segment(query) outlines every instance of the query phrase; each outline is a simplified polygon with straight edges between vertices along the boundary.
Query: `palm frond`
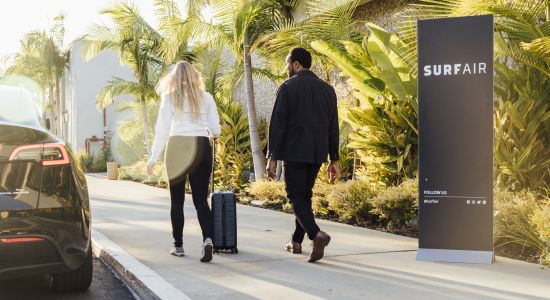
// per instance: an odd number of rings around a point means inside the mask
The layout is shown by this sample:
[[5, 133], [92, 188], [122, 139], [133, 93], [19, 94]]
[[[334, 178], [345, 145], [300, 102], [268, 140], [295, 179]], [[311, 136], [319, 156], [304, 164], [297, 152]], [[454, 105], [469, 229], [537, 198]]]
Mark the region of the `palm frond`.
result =
[[87, 61], [98, 55], [101, 52], [108, 49], [117, 49], [118, 45], [119, 35], [108, 27], [104, 25], [96, 24], [92, 24], [88, 29], [86, 34], [82, 38], [83, 44], [81, 48], [81, 52], [84, 60]]
[[137, 97], [140, 95], [141, 89], [138, 83], [133, 81], [130, 81], [115, 77], [104, 86], [100, 91], [97, 97], [96, 103], [97, 109], [101, 111], [108, 106], [114, 103], [115, 97], [125, 95], [131, 95]]
[[548, 64], [543, 57], [537, 56], [535, 52], [530, 53], [520, 47], [520, 43], [529, 43], [535, 40], [549, 35], [550, 29], [545, 15], [548, 4], [547, 0], [536, 0], [530, 1], [514, 0], [510, 1], [494, 0], [483, 1], [467, 0], [422, 0], [410, 5], [416, 9], [416, 13], [409, 16], [405, 16], [399, 31], [400, 36], [405, 42], [407, 50], [402, 56], [414, 67], [414, 73], [416, 73], [416, 59], [417, 55], [416, 34], [416, 21], [420, 19], [426, 19], [491, 14], [495, 15], [495, 42], [497, 55], [510, 57], [517, 61], [538, 69], [548, 74]]
[[[220, 77], [221, 84], [223, 88], [223, 92], [225, 96], [230, 98], [231, 94], [238, 85], [244, 78], [244, 66], [242, 62], [236, 64]], [[264, 68], [258, 68], [254, 67], [252, 70], [253, 79], [254, 78], [264, 81], [270, 81], [275, 83], [279, 83], [284, 79], [286, 75], [273, 73], [270, 69]]]
[[[355, 42], [360, 42], [361, 34], [357, 31], [356, 22], [353, 16], [359, 1], [348, 1], [342, 4], [342, 1], [334, 1], [311, 0], [306, 2], [307, 13], [311, 17], [303, 21], [297, 22], [290, 20], [281, 20], [274, 25], [272, 30], [268, 31], [263, 37], [259, 39], [252, 45], [252, 49], [263, 48], [262, 52], [270, 62], [274, 62], [273, 69], [277, 69], [281, 68], [281, 64], [291, 48], [298, 47], [302, 47], [315, 53], [314, 49], [310, 46], [311, 41], [320, 40], [333, 44], [337, 44], [341, 40], [349, 40]], [[322, 63], [316, 59], [315, 63]]]

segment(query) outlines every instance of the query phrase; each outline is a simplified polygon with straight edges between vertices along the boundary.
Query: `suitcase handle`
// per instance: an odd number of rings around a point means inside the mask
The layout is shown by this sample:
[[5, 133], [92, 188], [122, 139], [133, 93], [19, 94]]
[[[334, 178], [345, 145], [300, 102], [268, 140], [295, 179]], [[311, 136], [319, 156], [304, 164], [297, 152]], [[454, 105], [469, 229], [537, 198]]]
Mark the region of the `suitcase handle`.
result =
[[215, 158], [216, 152], [216, 142], [217, 141], [213, 140], [212, 145], [213, 145], [212, 150], [213, 148], [212, 161], [213, 159], [212, 167], [212, 171], [211, 186], [211, 190], [213, 194], [215, 188], [214, 184], [215, 174], [215, 168], [216, 156]]
[[[215, 172], [215, 168], [216, 156], [215, 158], [216, 152], [216, 139], [213, 139], [212, 142], [212, 162], [211, 181], [211, 193], [214, 193], [215, 185], [214, 187]], [[210, 132], [207, 128], [207, 130], [210, 136]]]

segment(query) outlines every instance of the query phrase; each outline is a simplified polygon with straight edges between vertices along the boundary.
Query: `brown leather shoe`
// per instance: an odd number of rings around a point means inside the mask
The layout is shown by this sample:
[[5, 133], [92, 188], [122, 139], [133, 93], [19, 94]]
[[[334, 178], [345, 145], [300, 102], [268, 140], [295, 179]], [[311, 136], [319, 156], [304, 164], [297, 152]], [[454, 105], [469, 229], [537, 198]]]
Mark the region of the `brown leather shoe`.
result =
[[285, 249], [288, 251], [293, 253], [294, 254], [301, 254], [302, 252], [302, 247], [300, 243], [292, 242], [294, 241], [290, 241], [285, 245]]
[[308, 260], [308, 262], [315, 262], [323, 258], [324, 254], [324, 249], [329, 243], [331, 238], [329, 235], [322, 231], [320, 231], [314, 239], [313, 242], [313, 248], [310, 256]]

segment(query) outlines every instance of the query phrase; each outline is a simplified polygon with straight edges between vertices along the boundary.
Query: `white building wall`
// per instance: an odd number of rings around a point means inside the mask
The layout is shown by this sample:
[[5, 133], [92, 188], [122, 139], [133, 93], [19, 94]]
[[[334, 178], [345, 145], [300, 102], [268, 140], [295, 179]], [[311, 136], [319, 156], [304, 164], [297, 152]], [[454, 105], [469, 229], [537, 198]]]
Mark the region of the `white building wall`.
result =
[[[103, 122], [103, 113], [96, 108], [96, 98], [100, 91], [114, 76], [128, 80], [135, 80], [131, 70], [125, 66], [121, 65], [118, 54], [112, 51], [105, 51], [88, 61], [84, 61], [81, 50], [82, 40], [76, 40], [73, 42], [70, 63], [70, 68], [66, 74], [65, 79], [65, 103], [68, 115], [66, 140], [75, 152], [79, 150], [85, 149], [85, 140], [95, 135], [99, 138], [103, 138], [104, 133]], [[127, 113], [118, 113], [115, 106], [111, 106], [107, 108], [107, 114], [106, 130], [116, 133], [117, 121], [133, 117]], [[96, 152], [101, 146], [101, 142], [96, 143], [92, 143], [91, 151]]]

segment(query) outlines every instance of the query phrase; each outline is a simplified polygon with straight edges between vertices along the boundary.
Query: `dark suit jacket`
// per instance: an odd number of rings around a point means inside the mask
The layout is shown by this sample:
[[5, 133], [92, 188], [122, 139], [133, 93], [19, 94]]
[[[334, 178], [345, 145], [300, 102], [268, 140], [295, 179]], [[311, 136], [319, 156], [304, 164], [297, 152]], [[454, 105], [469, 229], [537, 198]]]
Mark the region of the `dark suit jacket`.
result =
[[312, 72], [308, 70], [303, 70], [283, 83], [278, 90], [275, 104], [273, 110], [269, 129], [268, 152], [267, 157], [274, 160], [320, 164], [326, 162], [329, 155], [331, 161], [339, 160], [339, 134], [337, 104], [337, 99], [334, 89], [328, 84], [319, 78]]

